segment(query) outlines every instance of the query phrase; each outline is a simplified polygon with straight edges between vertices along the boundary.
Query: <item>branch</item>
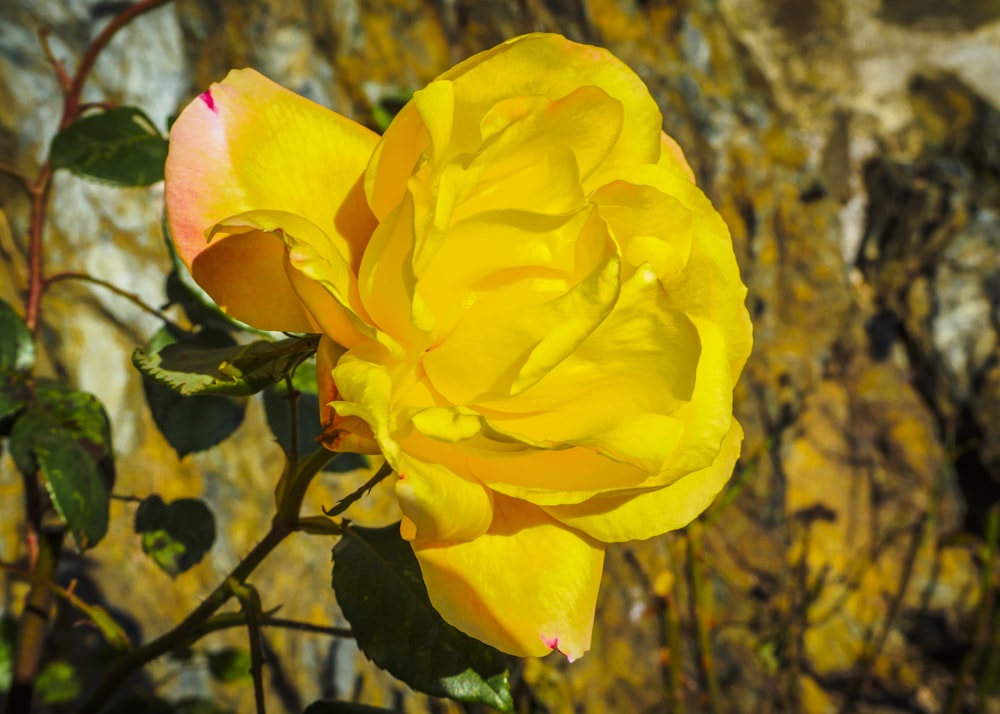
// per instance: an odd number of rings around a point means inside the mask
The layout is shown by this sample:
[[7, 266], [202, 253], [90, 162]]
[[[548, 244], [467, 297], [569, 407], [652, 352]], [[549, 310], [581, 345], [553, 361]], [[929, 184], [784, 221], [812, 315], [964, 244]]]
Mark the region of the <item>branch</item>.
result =
[[42, 287], [43, 291], [55, 283], [70, 280], [78, 280], [100, 286], [127, 300], [137, 307], [169, 325], [173, 325], [173, 321], [161, 311], [145, 302], [135, 294], [128, 292], [107, 281], [83, 272], [75, 271], [64, 271], [45, 278]]

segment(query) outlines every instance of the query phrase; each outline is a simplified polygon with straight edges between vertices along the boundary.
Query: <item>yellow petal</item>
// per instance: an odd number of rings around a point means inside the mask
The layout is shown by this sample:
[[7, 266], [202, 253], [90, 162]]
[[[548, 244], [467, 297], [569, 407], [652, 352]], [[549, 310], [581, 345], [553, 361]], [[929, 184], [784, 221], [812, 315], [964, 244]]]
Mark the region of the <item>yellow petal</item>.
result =
[[619, 542], [645, 539], [684, 527], [705, 510], [713, 501], [729, 480], [740, 453], [743, 431], [734, 419], [731, 428], [724, 439], [720, 450], [712, 464], [705, 468], [691, 473], [663, 488], [636, 494], [609, 494], [596, 496], [580, 504], [547, 506], [545, 510], [560, 521], [585, 532], [602, 542]]
[[413, 199], [408, 193], [403, 201], [376, 230], [362, 260], [359, 275], [359, 291], [361, 300], [376, 327], [388, 337], [383, 342], [397, 358], [402, 354], [400, 345], [408, 346], [411, 351], [420, 351], [429, 341], [435, 322], [416, 290], [416, 279], [412, 266], [415, 237]]
[[395, 492], [404, 516], [402, 535], [407, 539], [459, 542], [474, 539], [486, 532], [493, 518], [493, 494], [481, 484], [464, 479], [439, 464], [421, 461], [400, 450], [394, 465], [399, 477], [396, 483]]
[[[682, 439], [686, 424], [674, 414], [692, 398], [699, 362], [708, 359], [697, 328], [687, 316], [669, 305], [655, 275], [646, 265], [623, 285], [617, 302], [607, 318], [588, 337], [529, 389], [509, 399], [477, 401], [492, 426], [502, 433], [551, 446], [569, 445], [590, 447], [618, 461], [628, 462], [652, 474], [658, 473]], [[721, 376], [726, 386], [732, 387], [727, 369]], [[716, 448], [724, 431], [715, 436]]]
[[[465, 313], [447, 338], [424, 356], [423, 365], [430, 383], [453, 404], [462, 405], [486, 395], [507, 395], [525, 390], [570, 353], [598, 327], [611, 310], [618, 295], [619, 260], [601, 220], [589, 220], [578, 237], [579, 244], [595, 243], [604, 247], [596, 265], [586, 266], [589, 272], [567, 286], [563, 276], [547, 280], [527, 270], [521, 273], [524, 279], [484, 293]], [[456, 299], [465, 298], [458, 292]]]
[[631, 464], [615, 461], [591, 448], [577, 447], [554, 450], [523, 451], [506, 454], [484, 450], [476, 451], [467, 448], [463, 461], [470, 474], [485, 483], [496, 492], [541, 505], [579, 503], [587, 500], [600, 493], [631, 487], [639, 487], [650, 476], [647, 472]]
[[[218, 233], [234, 232], [246, 229], [273, 234], [283, 241], [287, 252], [285, 261], [287, 280], [299, 301], [311, 315], [311, 322], [321, 331], [343, 346], [349, 348], [365, 337], [375, 337], [375, 330], [367, 322], [367, 316], [358, 296], [357, 281], [354, 271], [335, 248], [334, 241], [317, 226], [299, 215], [274, 210], [256, 210], [229, 217], [219, 224], [210, 234], [213, 240]], [[220, 241], [237, 247], [240, 243], [231, 236], [228, 241]], [[266, 294], [257, 299], [268, 299]]]
[[302, 304], [288, 279], [289, 265], [284, 241], [277, 235], [249, 229], [235, 229], [222, 236], [193, 257], [190, 267], [193, 278], [227, 314], [261, 329], [297, 332], [317, 332], [319, 326]]
[[650, 186], [675, 199], [691, 214], [691, 247], [683, 274], [691, 278], [671, 282], [667, 289], [671, 302], [689, 315], [705, 318], [719, 326], [724, 337], [726, 353], [734, 382], [738, 379], [752, 346], [752, 325], [744, 303], [747, 290], [741, 278], [728, 228], [703, 192], [684, 177], [661, 166], [649, 165], [605, 172], [593, 180], [603, 185], [620, 180], [631, 184]]
[[[295, 304], [279, 255], [281, 250], [258, 233], [246, 232], [220, 232], [209, 251], [205, 234], [219, 222], [234, 215], [261, 209], [282, 211], [301, 216], [325, 232], [349, 266], [356, 270], [375, 222], [365, 200], [360, 178], [379, 137], [368, 129], [283, 88], [252, 70], [235, 70], [187, 106], [171, 129], [170, 150], [165, 168], [167, 220], [180, 256], [209, 295], [222, 295], [231, 314], [261, 328], [303, 331], [307, 326]], [[250, 254], [263, 249], [266, 256], [255, 260]], [[242, 246], [229, 246], [228, 242], [247, 242]], [[275, 295], [273, 302], [261, 297]]]
[[[597, 87], [624, 107], [622, 129], [604, 163], [609, 166], [624, 166], [655, 162], [660, 155], [662, 116], [642, 80], [618, 58], [603, 48], [575, 43], [559, 35], [538, 33], [520, 36], [465, 60], [443, 74], [440, 79], [451, 80], [455, 85], [455, 135], [475, 134], [464, 126], [464, 122], [477, 122], [497, 103], [509, 97], [540, 95], [552, 100], [560, 100], [582, 87]], [[559, 68], [555, 71], [539, 73], [538, 67]]]
[[556, 648], [574, 660], [589, 650], [604, 553], [602, 546], [575, 531], [563, 527], [537, 507], [501, 496], [495, 497], [493, 522], [488, 532], [472, 541], [455, 543], [416, 540], [412, 542], [432, 604], [450, 624], [484, 642], [515, 656], [541, 656]]
[[661, 152], [659, 161], [657, 163], [661, 166], [679, 174], [684, 177], [693, 184], [695, 181], [695, 175], [680, 146], [675, 139], [664, 132], [661, 135]]
[[596, 190], [590, 199], [600, 208], [600, 213], [621, 248], [623, 260], [635, 268], [645, 262], [651, 265], [663, 285], [669, 289], [684, 277], [680, 274], [685, 268], [691, 252], [693, 218], [690, 210], [674, 198], [650, 186], [635, 185], [620, 181], [615, 181]]

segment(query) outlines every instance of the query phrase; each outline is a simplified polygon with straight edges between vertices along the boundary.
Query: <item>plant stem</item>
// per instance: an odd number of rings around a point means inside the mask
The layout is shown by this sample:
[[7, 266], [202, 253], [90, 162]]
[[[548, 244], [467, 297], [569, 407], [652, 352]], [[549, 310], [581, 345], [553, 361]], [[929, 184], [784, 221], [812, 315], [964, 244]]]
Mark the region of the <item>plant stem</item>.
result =
[[709, 711], [715, 714], [721, 713], [721, 696], [715, 670], [711, 642], [710, 626], [708, 620], [710, 616], [710, 609], [704, 583], [701, 562], [703, 555], [701, 547], [700, 524], [694, 521], [688, 528], [686, 533], [687, 549], [686, 555], [690, 593], [690, 608], [696, 631], [696, 642], [699, 666], [708, 697]]
[[[304, 622], [286, 618], [279, 618], [262, 615], [259, 620], [259, 626], [264, 627], [275, 627], [328, 635], [333, 637], [354, 638], [353, 632], [348, 628], [333, 627]], [[193, 639], [197, 640], [208, 634], [229, 628], [246, 626], [246, 619], [244, 613], [237, 612], [214, 615], [195, 631]]]
[[289, 486], [288, 491], [265, 536], [217, 587], [180, 623], [171, 630], [141, 647], [126, 654], [108, 674], [77, 714], [97, 714], [106, 702], [120, 687], [125, 680], [148, 663], [167, 653], [182, 647], [195, 640], [200, 630], [213, 614], [234, 595], [234, 586], [242, 585], [263, 560], [289, 535], [297, 530], [298, 516], [305, 493], [313, 478], [335, 454], [322, 449], [301, 462]]
[[332, 508], [328, 511], [324, 509], [324, 514], [329, 518], [342, 514], [349, 507], [369, 492], [372, 488], [391, 474], [393, 470], [387, 460], [378, 471], [364, 484], [355, 491], [342, 499]]
[[118, 32], [136, 18], [145, 13], [171, 1], [169, 0], [143, 0], [133, 5], [112, 19], [101, 32], [90, 44], [81, 59], [68, 90], [65, 103], [61, 127], [65, 127], [76, 118], [79, 108], [83, 87], [100, 53]]
[[42, 586], [49, 589], [52, 593], [66, 601], [85, 615], [102, 633], [109, 644], [117, 648], [129, 648], [131, 644], [128, 639], [127, 635], [114, 619], [109, 616], [105, 610], [98, 605], [90, 605], [74, 593], [58, 585], [50, 579], [40, 577], [39, 572], [29, 572], [9, 563], [0, 561], [0, 570], [4, 571], [30, 582], [34, 585]]
[[43, 291], [55, 283], [70, 280], [78, 280], [100, 286], [127, 300], [137, 307], [168, 324], [174, 324], [163, 312], [145, 302], [135, 294], [128, 292], [107, 281], [79, 271], [63, 271], [50, 276], [43, 281]]
[[44, 644], [54, 597], [48, 583], [54, 576], [63, 542], [64, 531], [60, 528], [43, 530], [39, 540], [39, 552], [32, 577], [32, 585], [20, 617], [12, 683], [7, 699], [6, 712], [31, 712], [35, 682], [44, 649]]
[[264, 658], [262, 648], [260, 622], [262, 608], [259, 593], [252, 585], [234, 583], [232, 587], [233, 593], [241, 602], [248, 632], [251, 663], [250, 672], [254, 685], [256, 714], [266, 714], [266, 710], [263, 683], [263, 668]]

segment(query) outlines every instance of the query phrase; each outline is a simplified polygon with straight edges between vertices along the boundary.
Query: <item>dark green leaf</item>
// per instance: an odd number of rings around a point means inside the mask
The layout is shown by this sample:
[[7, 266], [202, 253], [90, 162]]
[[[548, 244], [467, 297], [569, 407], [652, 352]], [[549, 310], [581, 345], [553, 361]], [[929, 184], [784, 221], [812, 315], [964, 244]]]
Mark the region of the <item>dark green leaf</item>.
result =
[[[245, 403], [227, 397], [210, 393], [194, 400], [157, 381], [146, 379], [144, 383], [144, 391], [153, 419], [162, 433], [180, 457], [207, 449], [219, 443], [232, 434], [242, 423], [245, 413]], [[236, 349], [235, 341], [227, 333], [213, 329], [204, 329], [196, 335], [181, 333], [185, 344], [196, 345], [198, 349]], [[172, 331], [165, 328], [155, 333], [145, 352], [156, 360], [164, 349], [176, 346], [176, 339]]]
[[94, 396], [48, 380], [38, 380], [23, 414], [14, 422], [10, 438], [10, 452], [19, 470], [26, 474], [40, 473], [53, 505], [72, 533], [80, 548], [89, 548], [97, 544], [107, 532], [110, 495], [114, 480], [114, 466], [109, 422], [103, 408]]
[[119, 107], [96, 114], [91, 114], [78, 119], [54, 137], [51, 147], [52, 168], [65, 168], [78, 175], [121, 186], [146, 186], [162, 180], [168, 144], [145, 113], [133, 107]]
[[81, 684], [73, 667], [66, 661], [53, 661], [48, 664], [39, 675], [36, 681], [36, 688], [40, 693], [42, 702], [49, 705], [64, 703], [75, 699], [81, 692]]
[[27, 383], [17, 375], [0, 375], [0, 437], [8, 436], [14, 422], [14, 418], [24, 410], [30, 400], [31, 390]]
[[410, 546], [399, 534], [399, 524], [373, 529], [352, 526], [344, 528], [342, 540], [334, 547], [333, 586], [339, 603], [354, 632], [358, 645], [371, 660], [416, 690], [461, 701], [483, 703], [507, 712], [513, 707], [505, 658], [501, 653], [445, 623], [429, 601], [418, 564]]
[[152, 558], [159, 567], [173, 577], [189, 569], [201, 561], [205, 554], [213, 545], [216, 534], [215, 520], [212, 512], [203, 501], [196, 499], [180, 499], [167, 505], [157, 494], [142, 501], [135, 515], [135, 530], [140, 535], [143, 551]]
[[208, 670], [215, 680], [224, 683], [231, 683], [250, 678], [251, 657], [248, 651], [238, 648], [228, 648], [207, 653]]
[[309, 705], [302, 714], [381, 714], [392, 713], [396, 711], [357, 703], [331, 700], [319, 700]]
[[20, 315], [5, 301], [0, 300], [0, 374], [9, 372], [25, 374], [30, 372], [34, 365], [35, 359], [35, 345], [33, 337]]
[[[310, 360], [298, 366], [294, 374], [293, 385], [299, 394], [296, 400], [296, 415], [298, 432], [297, 455], [311, 454], [317, 447], [317, 440], [322, 433], [322, 427], [319, 420], [319, 406], [314, 360]], [[285, 451], [289, 452], [291, 448], [291, 412], [285, 384], [277, 384], [263, 391], [263, 400], [268, 423], [276, 439]], [[328, 463], [324, 470], [331, 472], [347, 472], [366, 467], [368, 463], [366, 458], [361, 454], [343, 453]]]
[[245, 414], [245, 403], [229, 397], [213, 395], [191, 398], [182, 396], [168, 388], [146, 379], [143, 384], [145, 396], [155, 423], [161, 432], [180, 457], [206, 450], [226, 439], [242, 424]]
[[206, 329], [181, 341], [164, 344], [171, 334], [162, 329], [145, 350], [137, 350], [133, 355], [133, 363], [148, 378], [185, 396], [216, 394], [243, 396], [253, 394], [280, 380], [300, 360], [314, 352], [319, 340], [318, 336], [285, 339], [277, 342], [256, 341], [246, 345], [229, 344], [219, 345], [219, 338], [226, 333]]

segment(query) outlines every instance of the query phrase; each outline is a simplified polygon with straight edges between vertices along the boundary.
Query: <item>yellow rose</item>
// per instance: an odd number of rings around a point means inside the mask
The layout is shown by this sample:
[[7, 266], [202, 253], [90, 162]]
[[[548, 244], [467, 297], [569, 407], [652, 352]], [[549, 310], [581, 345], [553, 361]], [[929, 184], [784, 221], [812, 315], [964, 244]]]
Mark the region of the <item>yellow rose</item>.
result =
[[398, 475], [395, 489], [403, 514], [402, 531], [418, 558], [431, 600], [446, 620], [483, 641], [515, 655], [543, 655], [555, 647], [573, 659], [588, 650], [606, 543], [647, 538], [685, 525], [709, 505], [728, 479], [739, 453], [743, 433], [732, 415], [732, 390], [751, 348], [751, 328], [728, 230], [699, 188], [677, 145], [661, 131], [661, 115], [641, 80], [611, 53], [554, 35], [521, 36], [466, 60], [414, 94], [381, 139], [365, 128], [281, 88], [252, 70], [235, 70], [186, 108], [172, 129], [166, 176], [168, 220], [179, 251], [199, 283], [232, 315], [261, 328], [323, 334], [318, 363], [328, 447], [384, 454]]

